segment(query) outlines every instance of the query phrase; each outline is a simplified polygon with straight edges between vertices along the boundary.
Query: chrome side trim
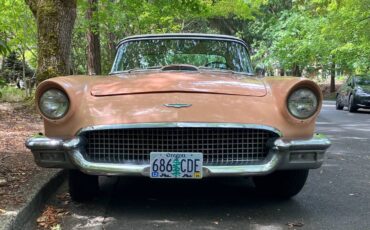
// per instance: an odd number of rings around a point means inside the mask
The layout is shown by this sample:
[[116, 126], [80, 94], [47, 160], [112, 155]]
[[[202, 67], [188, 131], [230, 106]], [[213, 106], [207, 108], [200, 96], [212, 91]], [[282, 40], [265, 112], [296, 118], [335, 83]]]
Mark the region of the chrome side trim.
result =
[[326, 138], [326, 136], [322, 134], [315, 134], [314, 137], [308, 140], [287, 140], [277, 139], [271, 147], [276, 150], [278, 151], [282, 151], [307, 150], [326, 150], [331, 144], [330, 140]]
[[79, 136], [85, 132], [96, 130], [120, 129], [146, 128], [164, 128], [183, 127], [192, 128], [190, 127], [199, 128], [241, 128], [256, 129], [260, 129], [270, 131], [276, 133], [279, 137], [283, 136], [281, 132], [277, 129], [273, 127], [269, 126], [253, 124], [233, 123], [205, 123], [183, 122], [173, 122], [171, 123], [144, 123], [126, 124], [104, 125], [92, 126], [80, 129], [76, 134], [76, 136]]
[[192, 33], [168, 33], [166, 34], [152, 34], [136, 35], [127, 37], [119, 41], [117, 47], [116, 45], [116, 49], [124, 43], [134, 41], [148, 40], [157, 39], [190, 39], [209, 40], [230, 41], [237, 42], [243, 45], [247, 48], [247, 45], [245, 41], [239, 38], [232, 36], [216, 34], [212, 34]]
[[63, 150], [67, 151], [71, 149], [77, 148], [83, 144], [84, 144], [84, 139], [81, 137], [77, 137], [72, 139], [66, 140], [60, 139], [56, 139], [44, 137], [37, 137], [33, 138], [29, 138], [26, 142], [25, 144], [27, 148], [31, 149], [32, 151], [43, 150]]

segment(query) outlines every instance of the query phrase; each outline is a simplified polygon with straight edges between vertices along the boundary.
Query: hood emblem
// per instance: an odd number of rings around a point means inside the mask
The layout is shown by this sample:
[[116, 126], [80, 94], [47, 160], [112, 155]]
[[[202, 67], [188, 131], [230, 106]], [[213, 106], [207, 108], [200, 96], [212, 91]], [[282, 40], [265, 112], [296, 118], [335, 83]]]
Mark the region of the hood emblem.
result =
[[163, 105], [167, 107], [180, 108], [189, 107], [193, 105], [191, 104], [185, 104], [179, 103], [176, 103], [172, 104], [165, 104]]

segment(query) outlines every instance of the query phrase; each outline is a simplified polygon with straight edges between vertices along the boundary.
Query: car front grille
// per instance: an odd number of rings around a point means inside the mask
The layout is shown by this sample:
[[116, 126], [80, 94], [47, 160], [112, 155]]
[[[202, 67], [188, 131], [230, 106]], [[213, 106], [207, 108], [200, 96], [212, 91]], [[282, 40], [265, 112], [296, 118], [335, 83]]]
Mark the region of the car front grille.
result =
[[83, 134], [87, 140], [86, 150], [84, 154], [86, 160], [93, 162], [106, 163], [120, 163], [149, 164], [150, 152], [198, 152], [203, 153], [203, 165], [244, 165], [261, 163], [267, 156], [269, 149], [266, 144], [269, 139], [278, 138], [277, 134], [271, 131], [259, 129], [233, 128], [190, 128], [176, 127], [174, 128], [141, 128], [121, 129], [99, 130], [89, 131]]

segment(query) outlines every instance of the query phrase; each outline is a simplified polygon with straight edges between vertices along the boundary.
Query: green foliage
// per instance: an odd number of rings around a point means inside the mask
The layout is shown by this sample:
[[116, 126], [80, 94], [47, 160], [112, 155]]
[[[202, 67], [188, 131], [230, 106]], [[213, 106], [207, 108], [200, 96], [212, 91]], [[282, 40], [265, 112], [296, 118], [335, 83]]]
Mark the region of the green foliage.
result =
[[4, 88], [2, 87], [6, 86], [6, 82], [5, 81], [3, 78], [0, 78], [0, 88]]
[[[86, 32], [91, 24], [100, 34], [103, 73], [109, 73], [115, 52], [115, 46], [120, 39], [132, 35], [150, 33], [190, 32], [213, 33], [224, 33], [241, 37], [251, 45], [254, 63], [271, 74], [278, 69], [284, 70], [285, 74], [300, 73], [307, 75], [328, 74], [333, 65], [339, 74], [347, 75], [353, 73], [362, 73], [370, 71], [370, 0], [311, 0], [307, 1], [299, 0], [188, 0], [98, 0], [97, 11], [92, 20], [86, 20], [86, 12], [89, 6], [87, 0], [78, 0], [77, 19], [73, 35], [72, 51], [73, 69], [76, 74], [86, 74], [86, 49], [87, 45]], [[5, 55], [10, 50], [28, 54], [27, 58], [30, 63], [36, 63], [37, 32], [33, 15], [23, 0], [1, 0], [0, 5], [0, 55]], [[4, 73], [9, 78], [14, 78], [15, 73]]]
[[[270, 0], [268, 4], [262, 8], [262, 16], [252, 23], [252, 36], [255, 36], [254, 45], [256, 51], [253, 58], [259, 66], [263, 66], [268, 70], [279, 68], [287, 70], [297, 67], [301, 70], [305, 70], [308, 74], [315, 73], [319, 70], [331, 69], [333, 61], [337, 70], [348, 74], [358, 72], [368, 72], [370, 67], [369, 51], [370, 39], [370, 0], [344, 0], [340, 1], [334, 0], [326, 0], [296, 1], [287, 8], [289, 1], [281, 0]], [[278, 6], [285, 5], [284, 9]]]
[[21, 90], [17, 88], [14, 86], [7, 85], [5, 86], [0, 88], [0, 101], [9, 102], [17, 102], [24, 101], [26, 98], [26, 94], [24, 90]]
[[93, 25], [99, 29], [102, 49], [102, 65], [103, 73], [109, 73], [115, 52], [115, 46], [120, 39], [131, 35], [153, 33], [197, 32], [216, 32], [208, 25], [207, 20], [214, 18], [229, 18], [243, 20], [254, 18], [252, 14], [258, 10], [259, 5], [266, 0], [251, 1], [239, 0], [170, 0], [151, 0], [147, 1], [127, 0], [99, 0], [98, 7], [98, 13], [94, 15], [93, 20], [88, 21], [85, 16], [88, 6], [87, 1], [78, 0], [78, 17], [73, 35], [73, 46], [72, 53], [75, 73], [86, 73], [86, 39], [80, 39], [85, 37], [86, 32], [89, 25]]
[[[16, 83], [18, 78], [19, 79], [23, 78], [23, 64], [19, 59], [16, 52], [12, 52], [5, 58], [2, 70], [1, 69], [0, 74], [5, 82], [10, 83]], [[26, 78], [30, 78], [32, 77], [34, 73], [32, 69], [26, 63], [25, 68], [25, 72]]]
[[0, 54], [2, 55], [6, 55], [10, 50], [9, 48], [4, 41], [0, 40]]
[[[2, 43], [6, 45], [9, 51], [12, 50], [12, 51], [19, 50], [23, 52], [29, 51], [32, 55], [32, 58], [36, 59], [36, 27], [33, 16], [29, 9], [24, 0], [2, 0], [0, 3], [0, 10], [1, 14], [0, 19], [0, 41], [4, 41]], [[0, 42], [0, 54], [5, 55], [5, 53], [1, 52], [2, 47]]]

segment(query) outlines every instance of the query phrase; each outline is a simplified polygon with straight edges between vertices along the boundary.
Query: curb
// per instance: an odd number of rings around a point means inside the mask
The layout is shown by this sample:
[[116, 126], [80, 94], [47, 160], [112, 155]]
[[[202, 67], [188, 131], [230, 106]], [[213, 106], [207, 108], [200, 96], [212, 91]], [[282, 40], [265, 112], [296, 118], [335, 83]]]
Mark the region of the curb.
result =
[[[0, 225], [0, 230], [23, 230], [31, 220], [36, 219], [42, 209], [44, 204], [62, 183], [66, 180], [67, 176], [67, 170], [54, 170], [56, 171], [46, 174], [42, 180], [41, 185], [39, 185], [35, 188], [32, 188], [25, 204], [16, 211], [11, 213], [8, 217], [6, 215], [4, 220], [0, 219], [1, 227]], [[5, 217], [1, 216], [0, 217], [4, 218]]]

